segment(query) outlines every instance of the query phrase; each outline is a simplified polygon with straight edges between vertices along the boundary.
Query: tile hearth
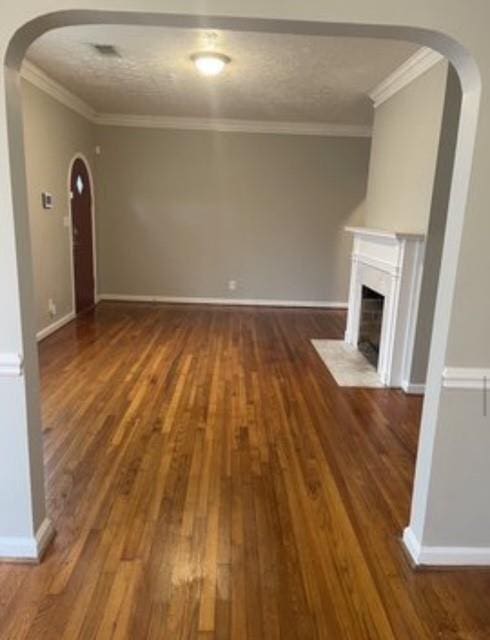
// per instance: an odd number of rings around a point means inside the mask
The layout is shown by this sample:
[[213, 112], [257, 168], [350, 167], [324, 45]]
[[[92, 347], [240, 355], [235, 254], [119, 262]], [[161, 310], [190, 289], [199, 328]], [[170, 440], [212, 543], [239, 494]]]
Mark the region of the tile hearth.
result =
[[347, 344], [342, 340], [313, 339], [312, 344], [327, 368], [339, 386], [348, 387], [357, 387], [380, 388], [386, 387], [384, 386], [375, 368], [357, 348]]

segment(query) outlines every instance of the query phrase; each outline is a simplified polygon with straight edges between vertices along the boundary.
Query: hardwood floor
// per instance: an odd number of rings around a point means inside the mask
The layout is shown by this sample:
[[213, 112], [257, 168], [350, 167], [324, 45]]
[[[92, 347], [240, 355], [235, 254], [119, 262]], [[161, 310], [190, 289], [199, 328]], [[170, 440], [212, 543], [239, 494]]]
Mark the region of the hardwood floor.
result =
[[344, 312], [113, 304], [103, 303], [94, 312], [69, 325], [40, 344], [45, 452], [49, 511], [59, 533], [40, 566], [0, 565], [0, 639], [94, 639], [98, 638], [231, 640], [318, 639], [488, 639], [490, 635], [490, 571], [413, 571], [398, 540], [408, 518], [421, 401], [397, 391], [338, 388], [309, 343], [311, 338], [341, 338], [345, 321]]

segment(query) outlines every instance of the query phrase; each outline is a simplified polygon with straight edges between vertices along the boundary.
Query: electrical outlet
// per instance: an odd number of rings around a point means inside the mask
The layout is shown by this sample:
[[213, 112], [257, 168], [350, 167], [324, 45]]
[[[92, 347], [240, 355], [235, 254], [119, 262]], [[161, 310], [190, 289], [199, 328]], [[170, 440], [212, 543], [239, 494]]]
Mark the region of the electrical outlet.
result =
[[237, 287], [237, 282], [234, 280], [229, 280], [228, 285], [228, 289], [231, 291], [235, 291]]
[[57, 312], [55, 303], [54, 303], [53, 299], [50, 298], [48, 301], [48, 310], [50, 317], [55, 317]]

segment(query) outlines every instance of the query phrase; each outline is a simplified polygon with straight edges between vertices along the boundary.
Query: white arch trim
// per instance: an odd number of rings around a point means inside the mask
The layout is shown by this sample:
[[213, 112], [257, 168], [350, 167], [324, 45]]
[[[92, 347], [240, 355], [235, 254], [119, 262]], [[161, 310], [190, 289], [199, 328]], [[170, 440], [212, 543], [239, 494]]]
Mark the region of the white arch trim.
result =
[[[28, 232], [25, 228], [25, 208], [26, 192], [18, 75], [25, 52], [30, 43], [45, 32], [56, 27], [81, 24], [109, 23], [211, 28], [281, 33], [388, 38], [410, 40], [432, 48], [448, 58], [459, 74], [463, 95], [453, 176], [448, 209], [446, 238], [444, 248], [434, 322], [434, 336], [431, 349], [410, 523], [405, 536], [418, 544], [406, 545], [416, 563], [420, 561], [416, 549], [421, 548], [426, 521], [438, 411], [441, 398], [442, 379], [448, 342], [452, 304], [455, 288], [459, 254], [474, 151], [481, 91], [480, 73], [474, 60], [465, 48], [454, 39], [442, 33], [422, 28], [405, 26], [284, 20], [274, 19], [121, 12], [67, 10], [36, 18], [19, 29], [11, 40], [6, 57], [6, 80], [12, 189], [15, 221], [28, 242]], [[22, 326], [28, 325], [29, 303], [23, 295], [23, 287], [31, 287], [28, 273], [23, 273], [20, 282], [20, 304], [23, 309]], [[31, 363], [26, 357], [26, 368], [36, 379], [35, 360]], [[26, 349], [30, 350], [33, 346], [26, 340]], [[26, 387], [27, 396], [31, 391]]]

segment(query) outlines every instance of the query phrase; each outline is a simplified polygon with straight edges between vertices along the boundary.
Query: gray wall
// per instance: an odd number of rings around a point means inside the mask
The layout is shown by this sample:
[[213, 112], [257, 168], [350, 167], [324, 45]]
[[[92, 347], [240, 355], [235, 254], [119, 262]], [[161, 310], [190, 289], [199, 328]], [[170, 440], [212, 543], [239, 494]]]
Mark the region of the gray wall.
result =
[[[97, 127], [24, 80], [22, 85], [30, 223], [33, 251], [36, 306], [36, 327], [38, 332], [73, 311], [71, 248], [70, 230], [63, 223], [70, 214], [67, 180], [70, 162], [76, 153], [84, 153], [96, 177], [96, 233], [98, 248], [98, 289], [103, 293], [139, 295], [345, 302], [347, 298], [350, 240], [342, 229], [347, 224], [361, 224], [366, 189], [370, 141], [366, 139], [163, 130]], [[43, 190], [53, 194], [54, 209], [45, 211], [40, 203]], [[49, 316], [48, 300], [52, 298], [58, 310], [55, 317]], [[94, 156], [95, 143], [102, 146], [102, 156]], [[228, 290], [228, 280], [237, 281], [236, 291]]]
[[[63, 224], [63, 219], [70, 214], [68, 195], [68, 174], [70, 162], [76, 153], [83, 152], [93, 168], [94, 128], [88, 121], [29, 83], [23, 80], [22, 89], [25, 145], [29, 211], [33, 257], [34, 285], [36, 304], [36, 326], [38, 332], [73, 311], [70, 229]], [[52, 210], [43, 210], [40, 197], [44, 190], [53, 194], [54, 206]], [[55, 318], [48, 314], [48, 301], [51, 297], [55, 303], [57, 311]]]
[[367, 196], [365, 225], [370, 227], [398, 231], [426, 233], [429, 219], [444, 101], [447, 72], [447, 63], [442, 61], [379, 106], [375, 111]]
[[375, 228], [427, 234], [424, 267], [409, 383], [416, 385], [425, 383], [444, 234], [450, 181], [455, 139], [459, 104], [453, 95], [449, 96], [449, 108], [444, 125], [445, 133], [441, 135], [445, 102], [448, 65], [446, 61], [442, 61], [378, 107], [375, 112], [367, 194], [365, 225]]
[[426, 248], [419, 306], [420, 310], [417, 320], [411, 375], [411, 382], [424, 384], [426, 377], [435, 306], [446, 227], [446, 222], [449, 198], [453, 169], [462, 94], [459, 80], [454, 69], [450, 66], [447, 81], [447, 85], [443, 117], [437, 157], [437, 161], [426, 242]]
[[[99, 291], [104, 294], [322, 301], [346, 301], [349, 275], [349, 240], [343, 230], [345, 224], [360, 223], [365, 194], [370, 144], [368, 139], [172, 130], [116, 127], [100, 127], [96, 138], [103, 152], [97, 158], [97, 222]], [[228, 280], [237, 281], [237, 291], [228, 291]]]

